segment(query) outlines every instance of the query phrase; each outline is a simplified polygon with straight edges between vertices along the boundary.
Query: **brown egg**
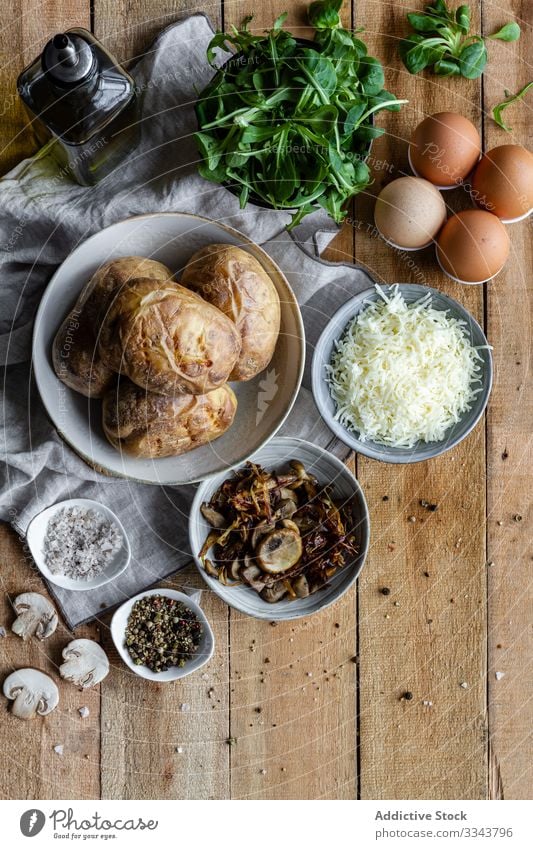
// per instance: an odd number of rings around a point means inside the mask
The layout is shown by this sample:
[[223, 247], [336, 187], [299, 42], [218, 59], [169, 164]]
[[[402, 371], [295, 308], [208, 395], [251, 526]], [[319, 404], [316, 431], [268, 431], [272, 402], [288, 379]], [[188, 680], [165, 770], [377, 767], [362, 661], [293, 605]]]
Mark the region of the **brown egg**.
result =
[[407, 176], [396, 179], [384, 187], [377, 198], [374, 214], [375, 224], [383, 238], [394, 245], [409, 250], [419, 249], [426, 246], [433, 240], [446, 219], [446, 207], [442, 196], [435, 186], [421, 178]]
[[481, 150], [481, 140], [477, 129], [466, 117], [450, 112], [441, 112], [428, 117], [417, 126], [413, 134], [409, 149], [410, 164], [415, 172], [435, 185], [442, 187], [452, 187], [463, 181], [472, 170], [479, 158]]
[[511, 220], [527, 216], [533, 208], [533, 154], [523, 146], [509, 144], [496, 147], [485, 154], [476, 167], [472, 181], [472, 196], [477, 205], [505, 220]]
[[510, 242], [506, 229], [497, 217], [486, 211], [472, 209], [459, 212], [448, 219], [437, 238], [437, 258], [443, 270], [451, 277], [465, 283], [481, 283], [496, 275], [502, 268], [509, 254]]

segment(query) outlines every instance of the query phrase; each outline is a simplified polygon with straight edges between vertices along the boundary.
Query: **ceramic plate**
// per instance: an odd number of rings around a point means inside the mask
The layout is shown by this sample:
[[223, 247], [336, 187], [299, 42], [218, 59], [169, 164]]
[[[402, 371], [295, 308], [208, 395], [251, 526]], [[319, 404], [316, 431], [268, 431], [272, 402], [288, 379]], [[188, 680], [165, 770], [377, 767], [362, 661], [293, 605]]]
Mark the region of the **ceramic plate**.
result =
[[[199, 481], [238, 465], [268, 441], [282, 425], [293, 405], [301, 383], [305, 356], [304, 330], [300, 310], [291, 288], [280, 270], [264, 251], [237, 231], [211, 220], [184, 213], [161, 213], [130, 218], [102, 230], [75, 249], [53, 276], [42, 299], [35, 321], [33, 344], [33, 366], [38, 389], [49, 416], [62, 437], [86, 461], [109, 474], [155, 484], [178, 485]], [[231, 383], [238, 399], [238, 410], [232, 427], [220, 438], [181, 456], [152, 460], [134, 458], [116, 451], [106, 440], [101, 425], [101, 401], [91, 401], [62, 384], [55, 375], [51, 357], [53, 339], [65, 315], [75, 302], [81, 290], [97, 268], [112, 258], [139, 254], [165, 263], [177, 276], [194, 252], [209, 243], [226, 243], [242, 247], [254, 255], [273, 281], [281, 300], [281, 329], [274, 356], [267, 369], [251, 381]]]
[[[356, 432], [349, 431], [335, 419], [336, 406], [331, 396], [326, 380], [326, 365], [330, 363], [336, 340], [340, 339], [350, 320], [371, 302], [380, 298], [375, 288], [366, 290], [345, 303], [335, 314], [324, 330], [316, 346], [312, 364], [312, 386], [314, 399], [326, 424], [343, 442], [354, 450], [371, 458], [391, 463], [412, 463], [436, 457], [455, 446], [469, 434], [481, 417], [487, 404], [492, 384], [492, 354], [483, 331], [471, 314], [459, 303], [440, 291], [416, 284], [400, 284], [399, 288], [406, 302], [411, 304], [432, 292], [432, 305], [435, 309], [448, 311], [448, 314], [465, 322], [464, 330], [471, 344], [480, 348], [481, 362], [481, 390], [477, 395], [470, 410], [463, 415], [459, 422], [449, 429], [444, 439], [438, 442], [418, 442], [413, 448], [397, 448], [368, 441], [361, 441]], [[380, 286], [386, 294], [391, 291], [392, 286]]]
[[293, 459], [300, 460], [307, 470], [316, 476], [321, 484], [332, 484], [334, 497], [351, 505], [354, 531], [358, 553], [345, 567], [336, 574], [326, 586], [310, 596], [289, 601], [283, 600], [273, 604], [266, 602], [251, 588], [244, 586], [228, 587], [207, 574], [196, 555], [200, 550], [207, 535], [211, 529], [200, 511], [201, 503], [209, 500], [226, 478], [228, 474], [222, 474], [204, 483], [199, 487], [191, 509], [189, 524], [190, 546], [200, 573], [213, 592], [229, 605], [240, 611], [256, 618], [272, 621], [292, 620], [308, 616], [321, 610], [338, 600], [355, 582], [363, 566], [368, 551], [370, 528], [368, 510], [362, 489], [356, 479], [344, 464], [329, 452], [311, 443], [293, 437], [277, 437], [250, 458], [268, 470], [281, 470], [287, 468], [289, 461]]

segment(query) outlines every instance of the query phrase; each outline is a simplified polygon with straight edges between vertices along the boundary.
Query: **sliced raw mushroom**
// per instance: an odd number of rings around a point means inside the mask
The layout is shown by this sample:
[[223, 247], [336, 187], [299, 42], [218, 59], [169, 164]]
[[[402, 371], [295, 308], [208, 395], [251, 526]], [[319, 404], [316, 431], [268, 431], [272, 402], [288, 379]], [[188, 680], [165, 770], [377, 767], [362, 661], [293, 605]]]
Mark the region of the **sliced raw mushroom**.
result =
[[287, 528], [281, 528], [270, 533], [263, 537], [257, 550], [257, 560], [262, 569], [272, 574], [285, 572], [297, 563], [302, 555], [302, 542], [299, 533], [293, 529]]
[[11, 626], [13, 632], [25, 640], [33, 636], [42, 641], [46, 639], [54, 633], [58, 624], [58, 618], [55, 608], [47, 598], [40, 594], [33, 592], [18, 595], [13, 602], [13, 607], [18, 617]]
[[202, 514], [206, 520], [213, 528], [220, 529], [225, 528], [227, 523], [225, 517], [219, 512], [206, 503], [203, 503], [200, 508]]
[[54, 681], [47, 675], [37, 670], [30, 668], [23, 668], [12, 673], [4, 680], [3, 691], [5, 697], [13, 701], [12, 714], [23, 720], [32, 719], [37, 714], [44, 716], [50, 713], [57, 705], [59, 701], [59, 691]]
[[62, 655], [65, 662], [60, 666], [59, 670], [61, 677], [83, 688], [89, 688], [96, 685], [106, 677], [109, 671], [109, 663], [106, 653], [96, 642], [88, 639], [78, 639], [69, 643], [63, 650]]
[[283, 581], [279, 581], [270, 587], [266, 587], [261, 591], [260, 595], [262, 599], [270, 603], [275, 603], [283, 598], [287, 593], [287, 589]]

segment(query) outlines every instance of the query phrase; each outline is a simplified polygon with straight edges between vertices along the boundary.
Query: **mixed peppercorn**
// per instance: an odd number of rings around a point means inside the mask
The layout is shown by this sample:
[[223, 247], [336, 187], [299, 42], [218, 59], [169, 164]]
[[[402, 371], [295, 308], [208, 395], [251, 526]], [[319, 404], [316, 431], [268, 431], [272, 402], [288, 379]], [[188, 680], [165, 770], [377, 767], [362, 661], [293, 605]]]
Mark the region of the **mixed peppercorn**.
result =
[[162, 672], [173, 666], [183, 667], [188, 660], [194, 655], [199, 645], [202, 634], [202, 625], [193, 611], [177, 600], [161, 595], [150, 595], [138, 600], [133, 606], [129, 617], [125, 634], [125, 643], [134, 665], [145, 665], [154, 672]]

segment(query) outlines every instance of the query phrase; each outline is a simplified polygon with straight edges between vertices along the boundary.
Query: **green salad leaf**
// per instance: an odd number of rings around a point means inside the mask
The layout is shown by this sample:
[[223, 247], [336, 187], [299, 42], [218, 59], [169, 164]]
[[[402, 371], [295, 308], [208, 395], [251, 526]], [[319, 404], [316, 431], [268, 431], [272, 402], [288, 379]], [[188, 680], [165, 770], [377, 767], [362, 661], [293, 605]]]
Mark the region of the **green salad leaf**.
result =
[[[469, 35], [471, 18], [469, 5], [463, 5], [454, 10], [449, 9], [444, 0], [437, 0], [433, 4], [426, 6], [423, 13], [407, 13], [407, 19], [414, 32], [401, 41], [398, 48], [400, 56], [409, 73], [416, 74], [430, 66], [435, 74], [443, 76], [462, 76], [468, 79], [476, 79], [483, 73], [488, 57], [484, 38], [479, 35]], [[495, 33], [486, 38], [511, 42], [520, 38], [520, 26], [515, 22], [509, 22]]]
[[355, 34], [342, 27], [339, 13], [343, 0], [323, 0], [311, 4], [308, 18], [316, 29], [314, 41], [298, 40], [284, 29], [285, 14], [279, 17], [271, 30], [256, 36], [249, 31], [249, 19], [227, 33], [216, 32], [207, 49], [208, 62], [215, 68], [220, 49], [233, 54], [199, 95], [196, 108], [199, 129], [195, 136], [200, 158], [199, 171], [204, 178], [226, 186], [238, 195], [241, 207], [252, 201], [292, 212], [291, 229], [317, 207], [323, 207], [338, 223], [345, 219], [347, 202], [370, 184], [370, 171], [365, 162], [370, 143], [384, 131], [373, 125], [373, 116], [381, 110], [397, 111], [403, 102], [384, 88], [384, 74], [380, 60], [368, 55], [366, 44]]
[[512, 132], [512, 128], [505, 124], [502, 113], [510, 105], [521, 100], [525, 95], [533, 86], [533, 80], [521, 88], [514, 96], [507, 91], [505, 91], [506, 99], [492, 107], [492, 113], [494, 121], [503, 129], [508, 132]]

